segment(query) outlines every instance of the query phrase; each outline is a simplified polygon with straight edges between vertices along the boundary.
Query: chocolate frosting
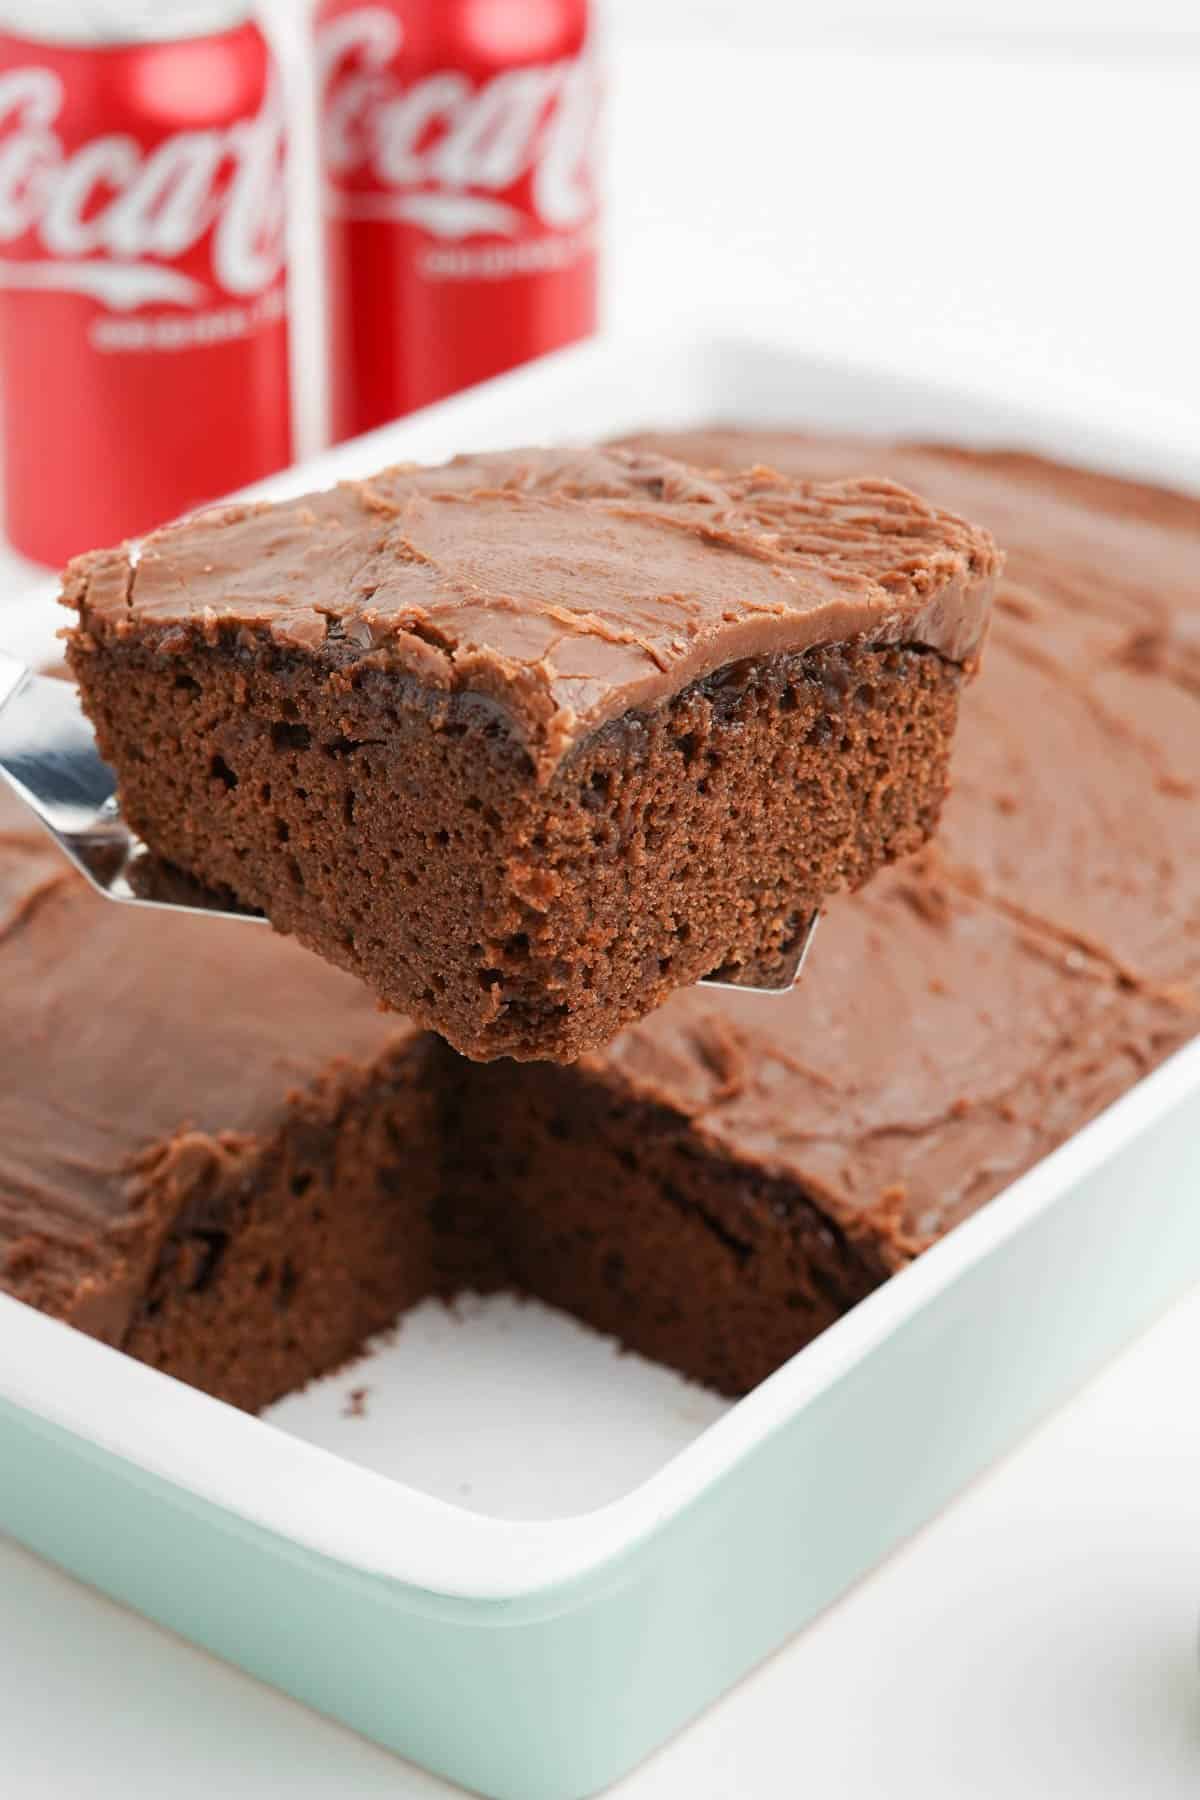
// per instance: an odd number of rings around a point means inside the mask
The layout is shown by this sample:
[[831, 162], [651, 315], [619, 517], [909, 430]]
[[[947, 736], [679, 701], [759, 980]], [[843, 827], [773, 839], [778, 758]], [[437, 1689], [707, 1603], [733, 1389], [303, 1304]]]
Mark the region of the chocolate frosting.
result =
[[925, 645], [958, 662], [971, 662], [981, 644], [999, 558], [991, 538], [886, 479], [853, 480], [817, 485], [753, 466], [738, 474], [705, 476], [657, 453], [614, 450], [525, 451], [458, 459], [440, 469], [400, 468], [282, 505], [229, 507], [184, 521], [146, 539], [136, 557], [125, 548], [84, 557], [69, 570], [63, 599], [80, 611], [82, 637], [135, 632], [169, 651], [198, 631], [210, 638], [250, 631], [302, 652], [331, 655], [340, 668], [361, 659], [410, 671], [432, 687], [483, 693], [505, 706], [545, 777], [579, 737], [617, 714], [655, 704], [694, 679], [741, 658], [854, 638]]

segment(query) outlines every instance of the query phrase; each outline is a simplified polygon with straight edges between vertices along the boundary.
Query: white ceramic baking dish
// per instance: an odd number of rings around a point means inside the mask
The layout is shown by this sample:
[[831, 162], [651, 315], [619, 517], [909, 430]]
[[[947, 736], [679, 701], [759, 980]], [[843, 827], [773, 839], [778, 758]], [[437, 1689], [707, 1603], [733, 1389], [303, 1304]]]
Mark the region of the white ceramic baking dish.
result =
[[[270, 1421], [252, 1419], [0, 1296], [0, 1526], [86, 1580], [371, 1737], [497, 1800], [569, 1800], [603, 1787], [670, 1734], [924, 1521], [1200, 1274], [1200, 1045], [1197, 1041], [731, 1408], [537, 1308], [502, 1300], [468, 1305], [457, 1322], [429, 1305], [364, 1363], [274, 1408]], [[435, 459], [462, 449], [612, 434], [644, 423], [762, 420], [1031, 447], [1075, 461], [1200, 489], [1200, 464], [1071, 423], [875, 373], [839, 368], [743, 338], [592, 345], [562, 354], [263, 484], [275, 496], [404, 459]], [[0, 618], [0, 642], [30, 658], [47, 653], [57, 619], [45, 588]], [[365, 1410], [344, 1400], [365, 1387]]]

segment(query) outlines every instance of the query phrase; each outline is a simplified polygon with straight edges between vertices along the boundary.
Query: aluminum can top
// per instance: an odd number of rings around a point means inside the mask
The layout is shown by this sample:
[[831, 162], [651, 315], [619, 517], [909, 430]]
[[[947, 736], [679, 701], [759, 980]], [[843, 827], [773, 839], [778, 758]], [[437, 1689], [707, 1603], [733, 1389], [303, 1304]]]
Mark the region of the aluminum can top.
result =
[[255, 10], [252, 0], [0, 0], [0, 31], [35, 42], [84, 47], [106, 47], [167, 42], [212, 35], [237, 27], [251, 18]]

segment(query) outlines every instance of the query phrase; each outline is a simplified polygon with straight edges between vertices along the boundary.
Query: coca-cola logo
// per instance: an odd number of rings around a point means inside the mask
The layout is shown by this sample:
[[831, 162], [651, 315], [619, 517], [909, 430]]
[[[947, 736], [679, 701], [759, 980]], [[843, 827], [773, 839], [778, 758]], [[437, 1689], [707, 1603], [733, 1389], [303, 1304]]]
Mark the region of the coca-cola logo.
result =
[[[278, 94], [271, 90], [258, 114], [220, 128], [179, 131], [147, 151], [127, 133], [113, 132], [68, 149], [56, 129], [64, 101], [63, 82], [53, 70], [32, 65], [0, 74], [0, 246], [23, 246], [21, 257], [0, 260], [0, 284], [88, 293], [110, 309], [126, 311], [157, 301], [193, 308], [213, 299], [212, 287], [236, 300], [260, 294], [279, 278], [284, 258], [283, 120]], [[180, 266], [209, 237], [209, 283]]]
[[[321, 102], [322, 154], [334, 209], [345, 216], [392, 218], [417, 224], [441, 239], [459, 239], [480, 233], [511, 237], [528, 228], [531, 206], [534, 222], [553, 231], [566, 232], [586, 224], [595, 210], [592, 160], [598, 104], [597, 78], [590, 54], [498, 72], [479, 85], [459, 71], [434, 71], [404, 86], [394, 68], [403, 44], [402, 25], [390, 9], [368, 5], [342, 15], [319, 30], [317, 42], [317, 70]], [[516, 204], [511, 191], [528, 178], [529, 203]], [[369, 187], [353, 179], [367, 175]]]

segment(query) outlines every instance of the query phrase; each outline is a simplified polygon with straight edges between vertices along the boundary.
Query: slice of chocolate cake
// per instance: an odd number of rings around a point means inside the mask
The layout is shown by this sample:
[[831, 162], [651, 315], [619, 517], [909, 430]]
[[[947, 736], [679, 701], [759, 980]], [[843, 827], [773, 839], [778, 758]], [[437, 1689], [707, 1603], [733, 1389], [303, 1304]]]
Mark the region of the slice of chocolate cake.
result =
[[818, 906], [926, 841], [942, 808], [961, 680], [977, 659], [998, 561], [992, 539], [885, 479], [814, 485], [761, 468], [711, 477], [652, 453], [528, 451], [401, 470], [276, 507], [229, 507], [157, 532], [140, 549], [86, 556], [69, 571], [64, 599], [79, 612], [69, 654], [130, 823], [162, 857], [252, 906], [472, 1057], [573, 1059], [703, 976], [768, 982], [786, 967]]
[[435, 1288], [430, 1217], [437, 1176], [428, 1040], [400, 1020], [380, 1014], [358, 982], [263, 929], [140, 911], [102, 901], [40, 833], [29, 834], [19, 807], [0, 783], [0, 1068], [0, 1285], [6, 1291], [239, 1406], [258, 1408], [344, 1359], [406, 1306]]

